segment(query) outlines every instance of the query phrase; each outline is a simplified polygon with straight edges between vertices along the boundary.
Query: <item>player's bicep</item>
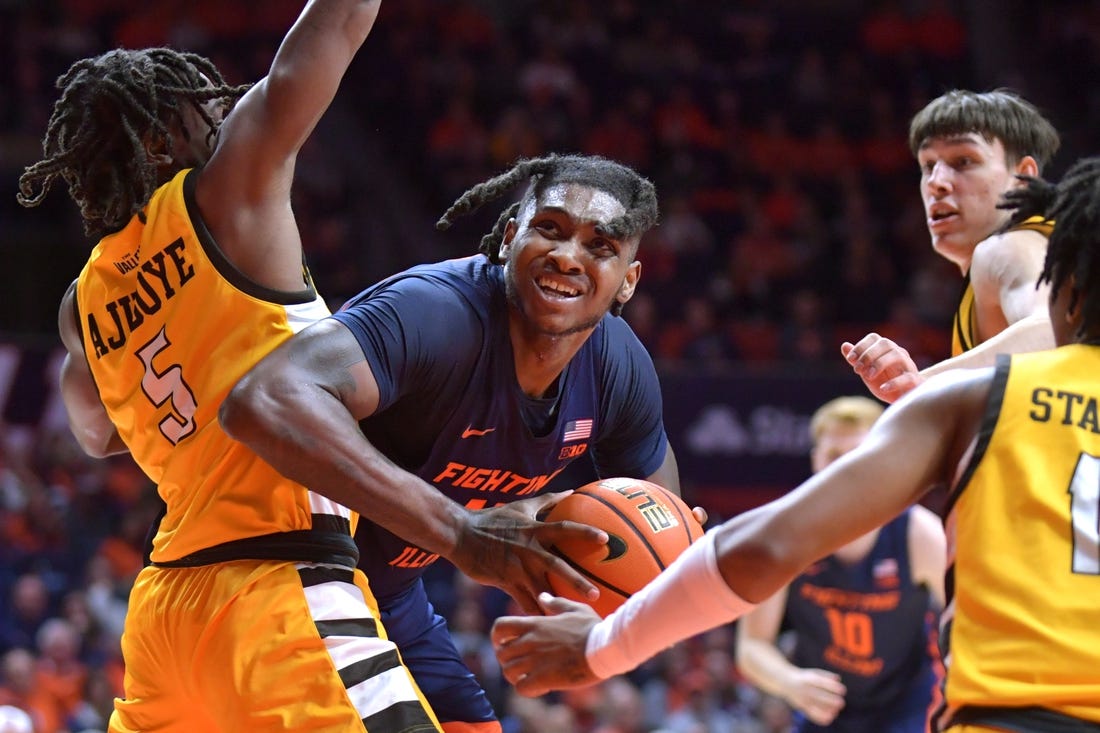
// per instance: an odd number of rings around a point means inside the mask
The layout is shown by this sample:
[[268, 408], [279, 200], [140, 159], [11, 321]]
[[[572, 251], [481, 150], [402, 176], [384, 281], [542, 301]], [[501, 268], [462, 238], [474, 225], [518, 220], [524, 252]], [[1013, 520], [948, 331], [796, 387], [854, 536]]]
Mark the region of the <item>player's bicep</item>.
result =
[[[984, 316], [987, 322], [1000, 321], [994, 332], [1032, 316], [1046, 316], [1048, 287], [1038, 285], [1038, 278], [1042, 270], [1046, 239], [1034, 231], [1009, 232], [982, 243], [975, 251], [971, 269], [971, 277], [980, 324]], [[983, 338], [988, 338], [992, 333], [986, 333]]]
[[665, 457], [660, 467], [645, 479], [657, 484], [667, 489], [677, 495], [681, 495], [680, 483], [677, 463], [672, 449], [666, 439]]
[[358, 343], [347, 327], [332, 318], [327, 318], [306, 328], [266, 356], [238, 381], [222, 405], [218, 417], [229, 435], [245, 441], [289, 416], [304, 417], [311, 414], [336, 408], [339, 402], [356, 420], [372, 414], [378, 402], [377, 387]]
[[[613, 343], [606, 348], [599, 386], [602, 417], [598, 443], [595, 449], [596, 464], [601, 475], [662, 476], [651, 480], [661, 485], [672, 482], [676, 468], [675, 459], [670, 450], [663, 420], [663, 402], [659, 381], [651, 359], [633, 336], [622, 343]], [[680, 485], [677, 476], [674, 485]]]
[[327, 318], [302, 331], [269, 357], [271, 368], [282, 373], [282, 379], [296, 379], [312, 384], [336, 397], [358, 421], [374, 413], [379, 403], [379, 393], [377, 381], [358, 341], [348, 327], [335, 319]]
[[1030, 317], [1049, 319], [1048, 306], [1049, 287], [1045, 285], [1037, 288], [1035, 284], [1023, 282], [1004, 287], [1001, 292], [1000, 297], [1001, 308], [1005, 318], [1007, 325], [1012, 325]]

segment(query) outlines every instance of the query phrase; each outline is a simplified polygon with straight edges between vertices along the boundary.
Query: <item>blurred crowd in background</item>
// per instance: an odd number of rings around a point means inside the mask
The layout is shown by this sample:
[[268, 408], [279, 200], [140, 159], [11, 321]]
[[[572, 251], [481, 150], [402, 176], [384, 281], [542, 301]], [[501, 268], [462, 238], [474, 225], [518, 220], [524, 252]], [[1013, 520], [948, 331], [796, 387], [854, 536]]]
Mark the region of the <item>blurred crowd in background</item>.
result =
[[[433, 229], [438, 216], [463, 191], [523, 158], [556, 151], [601, 154], [633, 166], [656, 182], [663, 221], [642, 243], [643, 283], [624, 313], [663, 369], [722, 369], [789, 364], [825, 369], [841, 367], [838, 344], [877, 329], [906, 346], [920, 365], [944, 359], [961, 277], [930, 248], [906, 131], [910, 115], [946, 89], [1010, 87], [1037, 104], [1058, 127], [1065, 143], [1050, 173], [1056, 175], [1078, 156], [1100, 150], [1100, 3], [1051, 1], [1035, 16], [1026, 1], [865, 0], [396, 0], [384, 3], [380, 20], [346, 78], [339, 97], [300, 157], [294, 199], [311, 269], [333, 307], [377, 279], [414, 263], [471, 254], [497, 217], [497, 208], [474, 215], [443, 235]], [[118, 646], [130, 583], [141, 565], [141, 546], [156, 509], [149, 482], [127, 458], [91, 461], [75, 445], [55, 404], [32, 429], [0, 427], [0, 703], [31, 712], [38, 732], [102, 730], [123, 676]], [[55, 342], [56, 304], [93, 245], [84, 239], [74, 207], [59, 189], [37, 210], [24, 211], [15, 202], [16, 178], [36, 158], [54, 97], [53, 81], [73, 60], [117, 46], [169, 45], [211, 56], [231, 83], [257, 80], [301, 6], [301, 0], [0, 0], [0, 249], [4, 262], [0, 349]], [[513, 733], [780, 732], [789, 727], [789, 710], [741, 682], [732, 666], [733, 636], [724, 628], [670, 650], [635, 674], [583, 691], [536, 700], [516, 699], [499, 677], [485, 633], [504, 600], [441, 569], [432, 590]]]

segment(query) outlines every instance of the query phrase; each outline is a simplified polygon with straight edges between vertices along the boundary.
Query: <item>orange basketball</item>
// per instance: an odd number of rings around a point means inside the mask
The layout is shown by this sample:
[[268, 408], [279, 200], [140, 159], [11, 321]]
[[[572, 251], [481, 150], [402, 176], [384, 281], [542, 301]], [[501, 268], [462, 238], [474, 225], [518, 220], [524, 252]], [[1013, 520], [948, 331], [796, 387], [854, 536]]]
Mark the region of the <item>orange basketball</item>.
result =
[[600, 589], [600, 597], [589, 604], [555, 575], [548, 577], [556, 595], [587, 603], [603, 617], [615, 610], [632, 594], [639, 590], [662, 571], [692, 543], [703, 535], [704, 531], [687, 506], [678, 496], [658, 485], [644, 480], [625, 478], [609, 478], [586, 484], [554, 506], [544, 519], [548, 522], [569, 520], [597, 527], [609, 533], [608, 545], [597, 545], [581, 541], [557, 545], [550, 548]]

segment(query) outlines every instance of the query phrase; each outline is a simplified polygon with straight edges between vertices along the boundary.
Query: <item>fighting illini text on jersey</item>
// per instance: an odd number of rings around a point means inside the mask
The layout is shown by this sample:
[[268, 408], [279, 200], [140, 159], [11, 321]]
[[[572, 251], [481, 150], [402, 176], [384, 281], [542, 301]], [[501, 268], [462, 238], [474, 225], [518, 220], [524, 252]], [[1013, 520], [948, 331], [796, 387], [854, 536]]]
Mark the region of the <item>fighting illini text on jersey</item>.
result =
[[102, 402], [136, 462], [155, 483], [168, 508], [155, 538], [151, 558], [157, 564], [195, 565], [226, 559], [271, 556], [264, 536], [279, 534], [279, 542], [297, 538], [309, 547], [305, 555], [294, 559], [320, 561], [355, 552], [349, 536], [351, 512], [283, 477], [244, 446], [228, 437], [218, 423], [217, 410], [229, 390], [257, 359], [307, 325], [329, 313], [303, 268], [303, 289], [293, 294], [268, 290], [248, 281], [220, 252], [202, 223], [194, 199], [195, 171], [184, 170], [158, 189], [143, 211], [121, 231], [103, 238], [94, 250], [77, 282], [76, 301], [84, 348]]
[[941, 728], [960, 722], [1017, 730], [1082, 730], [1082, 720], [1100, 723], [1100, 555], [1097, 532], [1100, 485], [1100, 346], [1076, 344], [1050, 351], [999, 357], [988, 405], [974, 454], [945, 510], [948, 545], [947, 599], [941, 634], [946, 672], [945, 698], [949, 706], [935, 717]]

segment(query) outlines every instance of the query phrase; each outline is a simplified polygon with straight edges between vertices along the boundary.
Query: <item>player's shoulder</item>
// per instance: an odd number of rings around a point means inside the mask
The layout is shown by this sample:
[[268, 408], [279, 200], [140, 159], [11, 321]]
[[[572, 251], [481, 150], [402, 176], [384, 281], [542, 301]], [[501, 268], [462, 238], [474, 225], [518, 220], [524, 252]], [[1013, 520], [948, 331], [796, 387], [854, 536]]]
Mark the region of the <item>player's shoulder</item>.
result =
[[596, 362], [602, 364], [603, 372], [614, 375], [626, 372], [636, 374], [655, 370], [652, 358], [629, 325], [623, 318], [608, 314], [601, 320], [583, 348], [588, 353], [592, 354]]
[[347, 301], [341, 310], [346, 310], [363, 305], [379, 297], [401, 297], [413, 300], [420, 310], [436, 307], [445, 307], [448, 302], [462, 301], [475, 305], [487, 304], [495, 293], [503, 289], [501, 267], [490, 264], [484, 256], [474, 256], [414, 266], [375, 283]]
[[644, 351], [640, 341], [630, 326], [624, 318], [607, 313], [597, 326], [593, 335], [610, 349], [616, 350], [640, 348]]
[[916, 504], [908, 509], [910, 533], [919, 536], [942, 536], [942, 522], [939, 516], [931, 510], [919, 504]]
[[1042, 268], [1048, 241], [1040, 232], [1029, 230], [1010, 230], [996, 233], [979, 242], [973, 253], [969, 272], [971, 281], [976, 289], [1001, 286], [1008, 283], [1026, 282], [1032, 284], [1037, 281]]
[[983, 259], [992, 260], [1013, 256], [1022, 252], [1045, 251], [1048, 240], [1047, 230], [1028, 227], [1014, 227], [995, 232], [979, 242], [975, 247], [974, 254], [975, 264]]

